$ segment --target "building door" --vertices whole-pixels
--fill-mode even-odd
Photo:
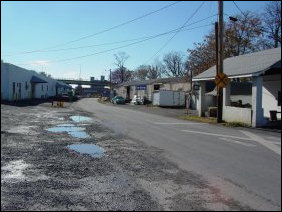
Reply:
[[[18,98],[20,101],[21,97],[21,91],[22,91],[21,87],[22,83],[19,83],[19,94]]]
[[[126,99],[130,99],[130,86],[125,87],[127,88]]]
[[[12,96],[12,100],[16,100],[15,94],[16,92],[16,84],[17,83],[13,82],[13,89]]]
[[[34,99],[35,97],[35,86],[36,84],[35,83],[31,83],[31,99]]]

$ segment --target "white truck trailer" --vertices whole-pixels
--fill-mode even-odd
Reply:
[[[185,92],[181,91],[165,90],[159,90],[161,91],[154,92],[153,95],[153,105],[160,106],[185,106]]]

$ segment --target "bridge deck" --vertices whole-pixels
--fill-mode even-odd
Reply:
[[[63,79],[56,79],[59,81],[63,82],[67,84],[72,84],[85,85],[89,85],[104,86],[110,85],[110,82],[105,80],[105,81],[96,80],[92,81],[83,80],[79,80]]]

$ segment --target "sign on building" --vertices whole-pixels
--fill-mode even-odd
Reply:
[[[136,90],[146,90],[147,86],[145,85],[136,85]]]

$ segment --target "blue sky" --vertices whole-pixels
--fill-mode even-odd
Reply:
[[[99,52],[125,45],[131,42],[80,49],[52,52],[44,52],[28,54],[16,54],[20,52],[29,51],[48,48],[98,32],[138,17],[172,3],[167,1],[120,1],[116,2],[110,1],[85,1],[37,2],[31,1],[9,2],[1,1],[1,58],[6,62],[17,64],[22,67],[38,71],[44,71],[56,78],[78,78],[81,64],[81,78],[88,79],[92,76],[99,79],[101,75],[109,76],[105,70],[114,69],[114,55],[120,51],[124,51],[130,56],[125,65],[132,70],[148,61],[174,34],[169,34],[141,43],[109,52],[64,62],[55,62],[55,61]],[[188,18],[192,15],[202,2],[198,1],[183,1],[159,12],[129,24],[95,36],[66,45],[57,47],[57,49],[94,45],[131,39],[159,34],[182,26]],[[179,32],[171,41],[157,56],[160,60],[168,51],[182,51],[185,55],[188,48],[193,48],[193,43],[202,41],[204,37],[214,26],[200,26],[213,24],[217,17],[212,17],[204,21],[195,24],[188,28],[200,27],[200,28]],[[217,1],[207,1],[187,24],[189,24],[208,17],[217,13]],[[238,1],[237,4],[243,11],[248,10],[261,13],[267,1]],[[224,13],[233,15],[240,13],[232,2],[224,1]],[[154,62],[154,58],[149,62]]]

